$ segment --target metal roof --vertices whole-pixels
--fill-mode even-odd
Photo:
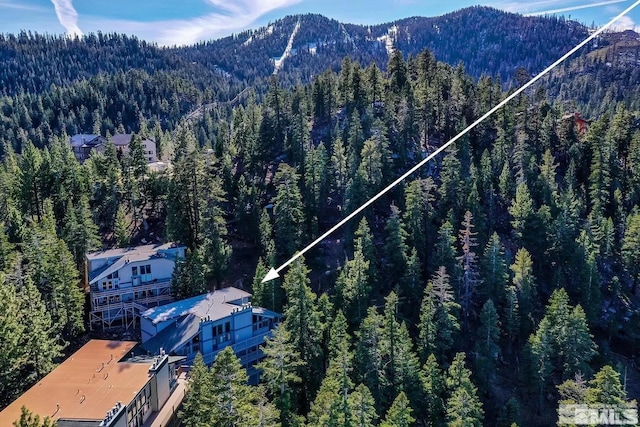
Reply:
[[[161,306],[151,308],[141,314],[141,317],[150,320],[154,324],[191,314],[203,319],[207,318],[213,321],[229,316],[233,311],[238,308],[238,304],[230,303],[249,298],[251,294],[242,290],[232,287],[228,287],[205,294],[200,295]]]
[[[22,405],[42,418],[49,417],[55,420],[62,418],[73,419],[102,420],[107,412],[119,401],[127,406],[150,379],[149,370],[151,363],[136,363],[120,362],[133,348],[138,343],[126,341],[91,340],[7,407],[0,414],[0,426],[9,426],[20,417]]]
[[[199,326],[201,322],[200,318],[193,315],[186,315],[161,331],[156,335],[142,344],[142,348],[155,355],[159,353],[160,348],[164,349],[166,353],[170,354],[178,349],[199,333]]]
[[[132,247],[111,249],[88,253],[86,254],[86,258],[91,261],[100,259],[120,257],[127,255],[132,256],[150,256],[162,250],[176,249],[182,247],[172,242],[162,244],[152,244]]]

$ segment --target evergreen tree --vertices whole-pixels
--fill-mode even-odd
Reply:
[[[308,416],[309,426],[342,425],[351,425],[353,416],[348,398],[353,388],[353,383],[350,377],[353,366],[353,353],[350,347],[350,338],[346,330],[346,319],[339,313],[336,319],[341,326],[335,324],[331,331],[334,332],[331,358],[329,362],[329,366],[321,384]]]
[[[5,281],[5,274],[0,272],[0,307],[0,341],[2,344],[0,347],[0,405],[4,407],[10,403],[17,395],[20,390],[20,370],[25,361],[25,353],[26,349],[22,346],[23,337],[26,332],[23,324],[20,320],[22,316],[19,296],[14,285]]]
[[[364,384],[371,392],[379,409],[382,398],[382,383],[384,374],[382,340],[383,322],[383,318],[377,311],[375,307],[368,307],[367,315],[361,323],[359,329],[356,333],[357,339],[355,353],[355,357],[357,368],[357,375],[358,381]]]
[[[394,401],[387,413],[384,420],[381,425],[381,427],[410,427],[414,425],[415,419],[412,415],[412,410],[409,404],[409,400],[404,392],[400,392]]]
[[[607,365],[599,370],[591,381],[589,381],[589,386],[586,392],[585,401],[589,403],[608,405],[624,405],[628,403],[636,403],[627,401],[627,394],[620,380],[620,374],[614,370],[611,366]]]
[[[385,227],[385,233],[387,237],[385,243],[384,250],[386,265],[385,270],[390,283],[397,284],[397,280],[402,277],[406,266],[407,251],[406,238],[407,234],[403,226],[399,209],[393,205],[391,207],[391,214]]]
[[[440,424],[444,416],[444,403],[443,398],[445,387],[443,373],[434,355],[430,354],[422,368],[422,372],[423,392],[425,397],[424,402],[425,408],[427,415],[427,425],[435,426]]]
[[[71,254],[65,242],[57,237],[51,201],[47,199],[43,205],[42,220],[33,227],[29,228],[24,237],[22,246],[25,269],[32,279],[39,291],[53,322],[56,331],[63,333],[64,337],[70,338],[84,330],[83,318],[84,312],[84,295],[81,289],[78,270]]]
[[[539,380],[541,396],[547,382],[554,378],[568,379],[578,372],[589,372],[588,363],[596,352],[596,346],[589,331],[584,312],[580,306],[571,307],[565,290],[561,288],[554,291],[549,300],[544,318],[541,321],[535,333],[529,337],[529,346],[532,356],[533,367]]]
[[[452,427],[481,426],[484,414],[481,403],[477,394],[477,390],[471,379],[471,373],[465,366],[465,353],[457,353],[447,372],[446,382],[449,396],[446,403],[447,411],[447,425]]]
[[[269,270],[265,261],[261,258],[260,258],[256,267],[256,271],[254,275],[253,286],[252,303],[257,306],[263,307],[276,312],[280,312],[282,308],[282,291],[280,279],[276,279],[265,282],[263,280]]]
[[[458,258],[462,265],[462,277],[461,286],[459,290],[459,298],[466,323],[478,287],[481,282],[477,264],[477,256],[473,249],[478,245],[476,237],[476,233],[472,230],[474,226],[472,225],[473,217],[470,211],[466,211],[462,224],[463,228],[459,231],[459,237],[462,248],[462,255]]]
[[[295,170],[291,167],[281,162],[274,179],[277,187],[277,195],[274,202],[274,237],[278,256],[282,259],[293,255],[294,251],[300,248],[304,234],[304,209],[301,194],[298,185],[299,177]]]
[[[369,266],[369,261],[366,261],[361,249],[357,248],[354,254],[354,258],[347,261],[340,273],[336,282],[336,293],[339,300],[339,305],[346,311],[349,321],[356,326],[361,320],[364,317],[370,294],[372,288],[368,274]]]
[[[177,259],[171,281],[171,287],[174,298],[178,300],[188,298],[206,292],[205,267],[200,250],[197,249],[192,251],[188,249],[185,259]]]
[[[498,307],[504,306],[505,298],[505,292],[509,277],[505,254],[505,249],[497,233],[493,232],[486,246],[482,257],[480,261],[480,274],[483,281],[483,285],[480,293],[484,300],[492,298]]]
[[[62,235],[64,240],[67,244],[73,256],[77,269],[83,269],[85,258],[85,254],[99,248],[101,243],[98,234],[98,229],[93,221],[88,201],[86,196],[82,196],[76,209],[70,203],[67,209],[67,215],[64,222],[65,223]]]
[[[298,397],[299,401],[303,408],[308,398],[313,395],[318,383],[322,351],[320,347],[322,328],[316,301],[317,297],[310,289],[308,276],[309,272],[302,257],[296,260],[285,276],[283,286],[286,296],[286,303],[284,311],[284,326],[291,334],[291,342],[296,351],[300,356],[300,360],[306,365],[298,367],[296,374],[302,379]]]
[[[517,185],[515,199],[510,203],[509,212],[513,219],[511,222],[514,236],[519,243],[528,242],[532,239],[531,234],[536,235],[535,231],[532,228],[532,223],[534,216],[534,209],[533,202],[527,183],[523,182]]]
[[[296,425],[293,389],[294,384],[300,383],[301,379],[296,373],[304,365],[291,341],[291,335],[282,324],[274,328],[272,338],[266,338],[263,350],[265,357],[257,366],[262,372],[261,380],[279,412],[282,426]]]
[[[480,314],[480,325],[476,333],[477,337],[476,344],[476,370],[478,377],[482,380],[481,384],[487,389],[489,382],[494,374],[500,348],[499,343],[500,331],[498,314],[492,301],[490,298],[484,305]]]
[[[511,397],[500,411],[497,421],[497,427],[511,427],[518,424],[520,420],[520,405],[516,397]]]
[[[177,412],[182,424],[186,427],[205,427],[211,425],[211,415],[210,410],[213,402],[212,389],[212,377],[211,373],[203,361],[202,355],[198,353],[195,358],[190,373],[191,380],[188,384],[181,410]]]
[[[220,204],[224,198],[224,194],[220,180],[214,177],[210,177],[208,181],[208,190],[206,201],[206,205],[202,207],[203,211],[201,219],[203,222],[201,226],[202,234],[202,250],[203,260],[205,264],[207,277],[219,282],[222,278],[227,268],[228,263],[231,256],[232,248],[226,241],[224,237],[227,233],[225,221],[223,217],[223,211]]]
[[[126,219],[126,214],[124,209],[121,205],[117,209],[115,220],[115,226],[114,233],[117,246],[121,248],[125,248],[129,246],[130,242],[130,234],[128,229],[129,225]]]
[[[360,251],[363,255],[365,259],[369,264],[368,273],[368,278],[371,284],[374,285],[378,277],[377,272],[377,262],[378,260],[376,256],[372,233],[368,223],[364,216],[360,221],[354,236],[355,241],[354,242],[355,251]]]
[[[23,374],[27,379],[26,384],[41,379],[55,367],[55,360],[61,356],[63,347],[59,343],[59,338],[55,332],[56,328],[39,292],[29,275],[25,275],[22,280],[17,292],[20,308],[20,322],[28,333],[23,335],[22,344],[25,350],[25,363],[22,367]]]
[[[13,422],[13,427],[55,427],[56,423],[47,417],[41,420],[40,416],[32,413],[24,405],[21,409],[21,414],[20,419]]]
[[[455,239],[454,231],[453,227],[449,221],[445,221],[438,231],[438,236],[434,251],[433,262],[431,271],[435,271],[442,266],[445,267],[447,273],[451,275],[453,283],[456,285],[461,275],[459,266],[456,260]]]
[[[389,404],[394,394],[400,391],[405,393],[411,402],[418,402],[420,398],[421,381],[419,369],[419,361],[413,350],[413,346],[405,323],[398,322],[398,299],[396,293],[392,292],[385,298],[385,305],[383,319],[383,325],[381,333],[381,342],[382,360],[384,369],[383,382],[383,402]]]
[[[460,328],[457,316],[460,306],[455,300],[452,288],[449,283],[449,278],[444,267],[441,267],[429,282],[426,287],[421,309],[419,328],[419,347],[421,356],[425,361],[429,354],[434,354],[439,360],[444,361],[447,351],[452,348],[456,335]]]
[[[635,292],[636,289],[640,280],[640,212],[636,207],[627,218],[621,252],[622,257],[625,266],[632,280],[632,292]]]
[[[4,223],[0,222],[0,272],[8,270],[10,266],[12,266],[15,260],[15,254],[16,256],[14,245],[9,241],[9,237],[6,232]]]
[[[462,214],[463,201],[465,197],[462,167],[459,157],[458,150],[454,144],[448,147],[445,152],[445,156],[442,162],[442,171],[440,175],[441,182],[438,190],[442,199],[442,206],[452,210],[454,223],[458,223]]]
[[[359,384],[352,393],[348,396],[348,403],[351,414],[351,425],[355,427],[374,427],[379,415],[376,413],[375,402],[371,393],[367,387],[363,384]]]
[[[247,385],[248,375],[230,346],[228,346],[219,353],[211,367],[210,372],[211,383],[210,388],[208,413],[210,417],[210,424],[222,427],[234,427],[256,425],[260,415],[255,404],[256,390]]]
[[[186,127],[182,127],[176,138],[176,148],[173,161],[174,165],[172,177],[169,189],[167,208],[167,233],[170,238],[182,243],[192,250],[201,245],[203,240],[202,229],[202,217],[206,207],[206,195],[209,190],[204,157],[198,149],[193,131]]]
[[[530,253],[525,249],[521,248],[517,251],[514,264],[509,267],[513,273],[513,286],[517,289],[518,302],[521,313],[527,313],[524,326],[526,331],[530,330],[533,326],[535,322],[534,311],[536,307],[537,289],[532,270],[533,264]]]

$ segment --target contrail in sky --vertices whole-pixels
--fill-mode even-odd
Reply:
[[[78,14],[73,5],[71,0],[51,0],[54,5],[57,17],[60,23],[65,29],[68,35],[75,35],[82,36],[83,34],[77,24],[78,18]]]
[[[599,2],[573,6],[563,8],[534,12],[525,14],[529,16],[547,15],[551,14],[562,13],[577,10],[590,8],[608,5],[618,3],[624,2],[627,0],[610,0],[606,1]]]

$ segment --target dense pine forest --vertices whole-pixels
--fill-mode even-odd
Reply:
[[[547,64],[539,57],[519,65],[516,52],[499,51],[515,65],[507,69],[459,63],[448,64],[430,50],[381,52],[386,60],[355,55],[334,57],[325,71],[296,74],[306,66],[297,63],[281,73],[245,68],[245,73],[194,58],[216,50],[216,42],[182,49],[163,49],[120,35],[96,35],[74,40],[23,34],[1,38],[3,96],[0,100],[0,225],[0,405],[4,406],[45,374],[88,337],[82,280],[84,253],[99,248],[172,240],[186,244],[189,254],[176,271],[172,283],[177,299],[240,281],[253,292],[253,303],[285,315],[266,347],[261,386],[252,387],[232,350],[222,352],[210,369],[197,358],[181,416],[183,426],[301,426],[554,425],[559,403],[622,404],[640,396],[638,286],[640,278],[640,100],[636,45],[621,49],[611,34],[513,101],[286,270],[282,279],[261,283],[265,275],[465,127]],[[92,132],[107,136],[134,131],[129,155],[120,156],[112,143],[80,165],[67,142],[71,134]],[[166,172],[148,172],[141,138],[154,138],[160,155],[173,166]],[[578,24],[535,18],[570,34],[584,34]],[[576,119],[576,111],[589,120],[584,128]],[[560,51],[542,50],[554,60]]]

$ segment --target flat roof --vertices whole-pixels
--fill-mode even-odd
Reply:
[[[203,319],[208,317],[213,321],[229,316],[238,306],[228,302],[251,297],[251,294],[242,290],[232,287],[228,287],[211,292],[157,307],[151,308],[141,314],[141,317],[151,320],[154,324],[186,315],[191,314]]]
[[[141,257],[153,255],[160,250],[165,250],[183,247],[173,242],[161,244],[151,244],[125,248],[118,248],[110,249],[88,253],[86,255],[87,260],[94,260],[108,258],[121,257],[127,255],[134,257]]]
[[[76,419],[102,420],[107,412],[119,401],[127,405],[146,384],[150,380],[149,369],[152,363],[140,363],[120,362],[133,348],[138,343],[127,341],[91,340],[8,406],[0,414],[0,426],[9,426],[20,417],[22,405],[42,418],[49,417],[54,421],[61,418]]]

